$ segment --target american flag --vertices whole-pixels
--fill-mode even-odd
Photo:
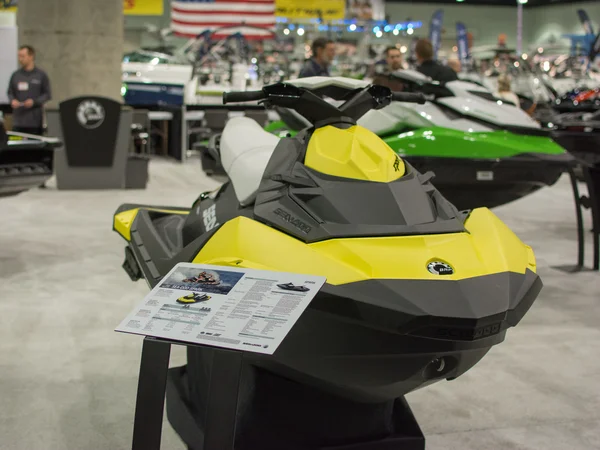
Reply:
[[[228,28],[216,33],[214,37],[218,39],[238,32],[248,39],[268,39],[274,37],[275,23],[275,0],[173,0],[171,14],[171,27],[176,35],[187,37],[194,37],[207,30],[213,31],[224,27]]]

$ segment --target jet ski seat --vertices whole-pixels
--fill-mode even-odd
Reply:
[[[220,145],[220,151],[221,163],[233,186],[238,200],[243,205],[251,203],[254,199],[267,165],[275,148],[279,142],[279,138],[263,129],[256,121],[247,117],[236,117],[229,120],[221,136]]]

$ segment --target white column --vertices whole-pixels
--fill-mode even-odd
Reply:
[[[98,95],[120,100],[121,76],[121,64],[123,53],[123,0],[19,0],[17,14],[20,45],[32,45],[37,51],[37,65],[48,73],[52,89],[53,99],[48,106],[55,106],[65,99],[81,95]]]

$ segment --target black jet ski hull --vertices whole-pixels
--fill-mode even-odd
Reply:
[[[372,310],[349,299],[335,298],[336,291],[353,290],[358,297],[363,292],[382,289],[386,282],[370,282],[342,287],[326,286],[325,293],[303,315],[273,357],[246,354],[240,389],[237,450],[292,448],[316,450],[371,439],[393,443],[395,438],[395,402],[407,393],[443,379],[454,379],[473,367],[491,348],[504,340],[506,327],[518,323],[530,307],[542,286],[538,277],[530,271],[523,276],[502,274],[490,276],[514,276],[513,288],[523,293],[508,311],[490,317],[466,319],[462,310],[452,317],[411,316],[380,309],[379,325],[367,325],[356,315],[361,308],[365,315],[374,318],[378,315],[376,307]],[[205,413],[214,349],[188,347],[188,366],[171,369],[168,378],[167,416],[178,434],[193,448],[202,441]],[[442,291],[451,296],[452,289],[406,280],[406,283],[390,283],[387,288],[413,292],[418,298]],[[462,289],[475,282],[486,286],[493,280],[470,279]],[[395,335],[388,334],[390,326],[400,324]],[[293,404],[295,408],[286,408],[283,404]],[[343,309],[347,312],[341,315],[335,315]]]
[[[436,173],[432,183],[442,194],[448,200],[460,210],[467,210],[483,207],[493,208],[510,203],[533,193],[544,187],[551,186],[555,184],[561,176],[574,161],[572,156],[568,154],[554,155],[537,155],[533,154],[495,160],[488,159],[428,158],[405,157],[416,169],[422,173],[429,171]]]
[[[44,146],[39,143],[35,143],[31,145],[21,144],[0,149],[0,197],[6,197],[16,195],[41,185],[50,179],[53,174],[53,149]]]

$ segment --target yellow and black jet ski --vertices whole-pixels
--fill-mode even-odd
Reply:
[[[235,450],[263,449],[390,448],[397,425],[402,419],[397,403],[407,393],[439,381],[455,379],[473,367],[494,346],[502,342],[508,329],[517,325],[529,309],[542,288],[533,251],[487,208],[459,211],[436,190],[429,173],[421,174],[374,134],[356,123],[368,110],[386,107],[392,100],[422,102],[420,94],[394,93],[382,86],[359,86],[349,79],[317,77],[270,85],[257,92],[224,93],[224,102],[264,101],[266,105],[293,108],[313,125],[292,138],[277,138],[248,117],[231,118],[222,134],[216,149],[230,180],[216,191],[202,194],[190,208],[124,205],[114,215],[114,229],[127,241],[125,268],[133,280],[145,279],[152,288],[177,263],[184,262],[319,275],[328,280],[273,355],[244,354]],[[167,394],[168,419],[189,448],[202,448],[212,359],[217,350],[196,346],[188,348],[188,365],[170,370]],[[339,100],[339,107],[323,100],[322,96]]]
[[[193,304],[208,301],[211,297],[205,294],[194,292],[195,293],[190,293],[177,299],[177,302],[183,304]]]

